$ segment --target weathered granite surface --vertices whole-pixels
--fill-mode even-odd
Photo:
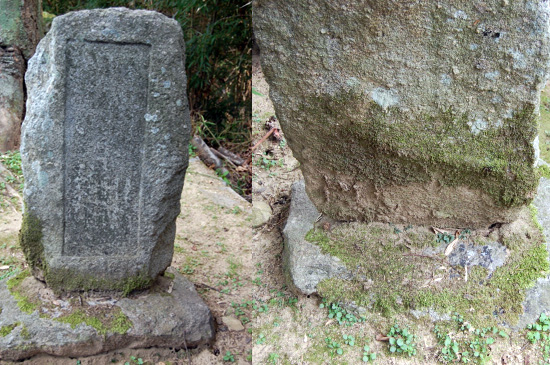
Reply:
[[[283,262],[286,279],[293,289],[307,295],[317,293],[316,285],[324,279],[337,278],[350,279],[353,275],[338,258],[322,253],[320,247],[305,240],[306,235],[314,226],[315,221],[319,217],[319,213],[306,194],[304,181],[300,180],[292,185],[291,192],[291,205],[287,222],[283,231],[284,243]]]
[[[25,279],[25,294],[32,301],[40,300],[40,305],[30,313],[22,311],[6,286],[6,281],[0,282],[0,327],[5,335],[0,335],[0,360],[17,361],[41,354],[47,354],[68,357],[81,357],[93,355],[120,348],[145,348],[154,346],[181,349],[199,346],[210,342],[215,335],[213,318],[210,311],[199,296],[192,284],[175,270],[169,270],[174,279],[162,276],[156,286],[150,291],[119,300],[100,298],[81,298],[82,304],[76,299],[71,300],[55,298],[42,283],[32,277]],[[122,312],[125,325],[119,325],[114,329],[109,329],[102,333],[90,325],[86,324],[83,320],[98,323],[98,317],[119,316]],[[84,313],[82,321],[74,320],[70,324],[62,321],[75,312]]]
[[[521,317],[516,327],[520,329],[524,328],[529,324],[535,323],[541,313],[550,314],[550,274],[547,277],[538,279],[534,287],[528,290],[524,304],[524,313]],[[550,179],[542,177],[537,191],[537,195],[532,203],[537,209],[537,219],[542,227],[546,240],[546,245],[549,252],[549,261],[550,259]]]
[[[485,228],[493,223],[514,221],[521,207],[531,202],[539,179],[533,170],[534,154],[532,143],[536,137],[539,94],[547,79],[550,58],[549,37],[550,3],[542,0],[524,2],[491,0],[482,3],[453,0],[439,1],[373,1],[356,0],[337,2],[326,0],[287,1],[259,0],[254,2],[253,22],[257,41],[261,49],[262,68],[270,85],[270,96],[293,154],[300,161],[308,195],[319,210],[335,219]]]
[[[188,143],[190,128],[184,61],[184,42],[180,26],[176,21],[156,12],[114,8],[75,12],[54,18],[51,30],[41,42],[29,64],[26,79],[28,91],[27,112],[22,129],[22,165],[25,178],[24,198],[26,207],[21,235],[21,244],[35,276],[46,281],[49,286],[61,290],[105,290],[128,291],[148,285],[169,266],[172,258],[176,219],[180,209],[179,199],[188,162]]]

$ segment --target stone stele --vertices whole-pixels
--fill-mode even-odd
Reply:
[[[550,4],[544,0],[526,2],[495,0],[480,2],[446,1],[377,1],[355,0],[340,2],[325,0],[285,1],[259,0],[254,3],[253,25],[261,51],[262,67],[270,87],[270,96],[294,156],[300,161],[308,195],[319,211],[336,219],[453,226],[480,227],[514,220],[521,208],[533,200],[538,180],[534,166],[539,94],[547,79],[549,63],[549,26]]]
[[[28,93],[27,112],[22,128],[21,156],[25,182],[24,194],[25,208],[20,239],[27,260],[35,276],[57,291],[92,290],[125,291],[146,287],[171,264],[176,218],[180,210],[179,202],[188,161],[188,143],[190,128],[184,61],[184,43],[181,28],[176,21],[155,12],[114,8],[105,10],[82,11],[56,17],[49,32],[39,44],[26,73]]]

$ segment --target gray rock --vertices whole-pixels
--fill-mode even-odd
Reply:
[[[550,314],[550,274],[547,277],[538,279],[534,287],[528,290],[526,294],[526,298],[523,304],[524,311],[515,328],[520,329],[524,328],[529,324],[535,323],[539,317],[541,313]],[[537,193],[533,203],[537,210],[537,221],[541,224],[546,241],[547,250],[550,252],[550,179],[541,177]]]
[[[269,204],[265,202],[261,201],[254,201],[253,205],[251,217],[251,225],[254,229],[261,226],[268,222],[272,214],[272,210]]]
[[[291,194],[292,199],[288,219],[283,231],[284,242],[283,259],[285,274],[291,287],[307,295],[317,292],[316,287],[319,282],[325,279],[334,278],[351,279],[352,273],[342,264],[338,258],[322,253],[319,247],[305,240],[306,234],[313,228],[319,213],[306,194],[304,180],[293,183]]]
[[[469,267],[474,266],[480,266],[486,268],[490,274],[505,263],[507,256],[507,250],[505,246],[497,242],[490,242],[485,245],[474,245],[462,243],[458,244],[451,253],[448,258],[450,265],[455,266]]]
[[[156,12],[113,8],[102,10],[80,11],[56,17],[49,32],[39,45],[26,73],[28,92],[27,112],[22,129],[22,165],[25,178],[24,198],[26,205],[21,238],[23,250],[35,276],[45,279],[48,285],[59,290],[108,290],[127,291],[148,285],[171,264],[175,231],[175,221],[180,209],[179,199],[188,162],[188,144],[190,129],[184,62],[184,43],[180,26],[176,21]]]
[[[49,307],[49,313],[56,311],[60,313],[79,309],[73,300],[73,309],[67,301],[57,300],[55,310],[51,310],[51,303],[44,302],[38,309],[29,314],[21,311],[16,301],[6,286],[6,281],[0,282],[0,328],[15,327],[5,336],[0,336],[0,360],[17,361],[41,354],[45,354],[68,357],[81,357],[93,355],[116,349],[125,348],[169,347],[179,349],[195,347],[210,342],[214,336],[213,318],[209,310],[195,290],[193,284],[175,271],[171,269],[174,279],[169,281],[168,290],[159,288],[128,298],[116,301],[104,301],[108,307],[121,310],[131,322],[131,326],[125,334],[109,331],[105,334],[98,333],[96,329],[84,323],[76,324],[73,329],[71,325],[51,318],[44,309]],[[25,294],[33,300],[46,290],[43,284],[30,276]],[[85,305],[99,305],[93,300],[83,300]]]
[[[262,68],[270,85],[270,96],[290,148],[300,163],[309,197],[319,210],[335,219],[441,226],[487,227],[494,222],[512,222],[518,215],[521,207],[530,203],[536,190],[537,176],[533,168],[535,156],[532,144],[536,136],[539,94],[547,79],[550,58],[549,39],[550,4],[543,0],[524,2],[492,0],[482,2],[436,1],[348,1],[344,3],[327,0],[285,1],[259,0],[254,2],[253,21],[256,39],[261,49]]]
[[[241,321],[233,316],[223,316],[222,318],[222,322],[227,326],[229,330],[234,331],[240,331],[244,330],[244,326],[242,325]]]

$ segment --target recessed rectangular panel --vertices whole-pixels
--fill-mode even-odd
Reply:
[[[139,205],[144,118],[147,108],[148,71],[150,46],[142,44],[131,44],[79,41],[69,41],[67,48],[67,60],[64,147],[65,151],[64,216],[64,233],[63,256],[130,255],[138,245]]]

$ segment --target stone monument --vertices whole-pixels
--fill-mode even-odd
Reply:
[[[517,217],[519,210],[533,199],[538,180],[534,170],[535,155],[533,145],[536,136],[539,95],[548,78],[549,54],[549,4],[545,1],[520,2],[495,0],[482,3],[451,1],[383,1],[379,2],[285,1],[260,0],[255,2],[254,20],[255,34],[261,49],[262,67],[270,87],[270,96],[293,154],[300,161],[308,195],[319,211],[336,219],[445,226],[486,227],[496,222],[511,222]]]
[[[27,112],[22,129],[22,165],[25,179],[24,196],[25,208],[19,241],[34,277],[22,274],[0,285],[0,326],[7,335],[0,336],[0,360],[18,360],[41,353],[68,356],[86,356],[123,347],[160,347],[185,348],[209,342],[214,337],[213,317],[191,283],[174,270],[165,273],[173,257],[176,219],[180,211],[180,200],[188,159],[190,124],[186,87],[183,35],[179,23],[156,12],[113,8],[69,13],[54,19],[51,30],[40,43],[26,73],[28,93]]]
[[[40,44],[26,74],[28,89],[27,113],[22,132],[22,165],[25,178],[25,209],[21,244],[35,276],[46,281],[48,286],[62,290],[129,290],[148,286],[171,263],[176,218],[179,213],[179,201],[188,160],[188,145],[190,122],[187,103],[182,34],[178,24],[157,13],[140,11],[132,12],[119,9],[92,12],[84,11],[57,18],[50,31]],[[32,235],[35,230],[41,230],[41,235]]]

